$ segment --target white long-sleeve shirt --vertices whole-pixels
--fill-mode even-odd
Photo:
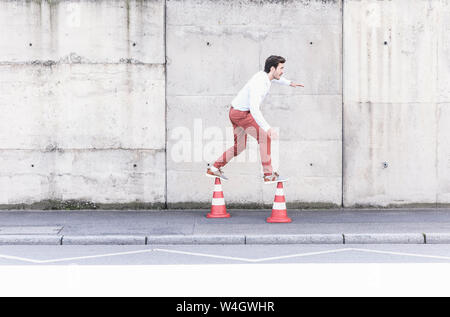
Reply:
[[[255,74],[252,77],[239,92],[232,102],[232,107],[237,110],[244,111],[250,111],[257,124],[264,130],[267,132],[270,128],[270,126],[264,118],[260,110],[260,105],[269,91],[271,86],[271,82],[274,82],[283,85],[290,86],[291,81],[281,76],[279,80],[275,79],[270,82],[268,75],[265,71],[260,71]]]

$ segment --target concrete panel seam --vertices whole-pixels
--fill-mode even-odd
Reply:
[[[284,25],[282,29],[290,31],[294,31],[298,30],[298,27],[319,26],[317,27],[324,26],[338,26],[341,24],[337,23],[322,23],[318,24],[314,23],[302,23],[298,22],[295,26]],[[194,24],[180,24],[168,23],[167,25],[171,27],[188,28],[199,28],[204,27]],[[279,27],[279,25],[277,24],[261,24],[255,23],[250,25],[252,26],[250,27],[256,27],[254,28],[263,27]],[[247,27],[249,26],[244,26],[241,24],[233,24],[229,23],[231,24],[221,24],[220,26],[225,28],[228,27]],[[324,1],[326,0],[321,0]]]
[[[200,94],[188,94],[190,95],[184,94],[169,94],[168,92],[167,96],[172,97],[233,97],[237,95],[235,94],[219,94],[221,93],[215,94],[207,94],[207,93],[199,95]],[[341,96],[341,94],[331,93],[333,94],[320,93],[312,94],[298,93],[280,94],[274,93],[269,95],[272,97],[283,97],[290,96],[288,97],[297,96],[295,97],[302,96]],[[163,65],[165,64],[160,64]]]
[[[125,148],[121,147],[115,148],[101,148],[95,147],[97,148],[50,148],[52,149],[46,148],[0,148],[0,151],[25,151],[49,153],[53,152],[57,152],[61,153],[69,151],[72,152],[79,152],[86,151],[84,152],[115,151],[143,151],[156,153],[160,153],[165,152],[165,148]]]
[[[167,0],[164,0],[164,23],[163,21],[164,27],[164,37],[163,35],[164,41],[164,73],[165,79],[164,77],[165,83],[164,82],[165,90],[164,92],[165,96],[164,101],[165,103],[165,160],[165,209],[168,209],[168,155],[167,151],[168,145],[168,116],[167,95],[168,97],[167,88],[167,77],[168,79],[167,73],[168,69],[167,64]]]
[[[345,147],[344,138],[344,99],[345,101],[344,94],[344,0],[342,0],[341,3],[341,61],[341,95],[342,101],[341,108],[342,106],[341,113],[341,207],[344,207],[344,158],[345,160],[344,151]],[[344,242],[345,245],[345,239]]]
[[[45,235],[0,235],[0,245],[61,245],[61,236]]]
[[[433,232],[423,234],[427,236],[427,244],[450,244],[450,233],[446,232],[436,233],[431,233]]]
[[[57,65],[113,65],[130,64],[134,65],[153,66],[153,65],[158,66],[164,66],[164,63],[148,63],[137,61],[130,61],[126,60],[122,61],[122,59],[118,62],[67,62],[50,60],[46,61],[42,61],[38,60],[30,62],[25,61],[21,62],[9,61],[0,61],[0,66],[10,66],[23,65],[40,66],[51,67]]]

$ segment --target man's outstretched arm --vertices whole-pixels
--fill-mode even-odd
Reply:
[[[272,80],[272,82],[282,85],[294,87],[305,87],[301,84],[294,83],[294,82],[283,77],[279,77],[281,78],[279,80],[275,79]]]

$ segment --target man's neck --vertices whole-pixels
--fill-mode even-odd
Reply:
[[[266,73],[270,82],[271,81],[274,79],[273,74],[269,73]]]

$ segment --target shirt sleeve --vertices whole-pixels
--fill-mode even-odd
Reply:
[[[292,81],[287,79],[283,77],[279,77],[281,78],[279,80],[275,79],[274,79],[270,82],[275,83],[282,85],[288,86],[290,85]]]
[[[262,99],[262,88],[258,85],[257,81],[250,86],[249,94],[250,100],[250,112],[256,122],[261,128],[267,132],[270,128],[270,126],[264,118],[260,110],[260,106]]]

